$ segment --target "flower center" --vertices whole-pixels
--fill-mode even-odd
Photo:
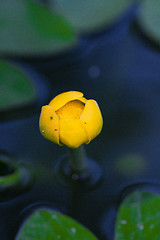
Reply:
[[[56,111],[56,113],[60,119],[79,119],[84,108],[84,104],[80,101],[78,100],[75,100],[71,101],[66,104],[62,107]]]

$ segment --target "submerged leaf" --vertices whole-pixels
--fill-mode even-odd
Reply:
[[[1,60],[0,63],[0,110],[4,110],[13,107],[28,103],[36,99],[36,90],[27,76],[17,68],[6,62]]]

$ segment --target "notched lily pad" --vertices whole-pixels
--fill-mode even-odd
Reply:
[[[138,22],[143,32],[151,39],[157,43],[160,44],[160,6],[160,1],[146,0],[142,0],[140,6],[140,10],[138,14]]]
[[[17,68],[11,64],[5,61],[0,60],[0,111],[2,111],[16,107],[21,106],[21,105],[30,103],[35,100],[36,96],[36,89],[26,75]]]
[[[148,192],[142,191],[135,191],[127,196],[122,203],[120,207],[118,212],[118,216],[116,221],[115,236],[115,240],[143,240],[141,239],[149,240],[151,239],[158,240],[160,235],[160,196]]]
[[[26,56],[32,56],[52,53],[56,53],[70,47],[74,45],[76,41],[75,35],[69,23],[60,15],[46,7],[31,0],[16,0],[12,1],[8,0],[1,0],[0,3],[0,52],[4,54],[14,54]]]
[[[130,0],[112,0],[114,1],[108,0],[80,0],[82,1],[76,0],[50,0],[50,3],[56,11],[64,15],[76,30],[78,32],[86,32],[90,31],[97,30],[100,28],[105,28],[103,27],[107,26],[117,19],[130,5],[134,1]]]
[[[16,240],[55,240],[59,239],[64,240],[64,239],[83,240],[98,240],[91,232],[81,225],[74,220],[69,217],[51,210],[42,208],[34,211],[28,218],[18,233]]]

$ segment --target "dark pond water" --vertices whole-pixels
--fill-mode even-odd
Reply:
[[[82,91],[87,99],[93,98],[98,102],[103,114],[104,122],[103,132],[92,142],[86,148],[88,156],[98,162],[103,171],[103,180],[101,184],[94,189],[86,191],[79,185],[74,191],[69,187],[63,187],[56,182],[54,176],[54,166],[58,158],[65,153],[65,148],[57,146],[46,140],[40,134],[38,125],[39,117],[39,113],[22,119],[5,122],[0,123],[0,148],[16,155],[20,161],[26,162],[31,165],[35,171],[36,179],[32,187],[24,193],[7,200],[0,203],[0,230],[1,240],[12,239],[21,222],[30,209],[38,205],[46,205],[59,210],[73,217],[83,224],[95,233],[100,240],[113,239],[114,225],[118,207],[123,190],[127,190],[131,184],[134,188],[143,188],[159,192],[159,186],[160,176],[159,172],[160,166],[160,78],[160,54],[140,33],[135,24],[133,11],[111,29],[87,38],[76,53],[73,61],[71,56],[64,57],[64,61],[49,61],[44,62],[30,61],[31,66],[48,79],[51,85],[50,91],[53,91],[53,96],[64,91],[73,90]]]

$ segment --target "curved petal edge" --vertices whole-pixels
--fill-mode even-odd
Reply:
[[[76,91],[67,91],[69,92],[65,92],[58,95],[54,98],[53,99],[49,104],[50,107],[51,105],[54,109],[56,111],[70,101],[74,100],[79,99],[82,97],[83,97],[83,93]]]
[[[80,119],[87,133],[89,140],[87,143],[87,144],[93,139],[101,132],[103,124],[103,119],[101,113],[101,112],[97,103],[95,100],[88,100],[86,103]]]
[[[40,131],[43,136],[47,139],[57,144],[61,145],[59,141],[59,119],[53,108],[53,107],[46,105],[47,106],[43,106],[41,112],[39,123]]]

